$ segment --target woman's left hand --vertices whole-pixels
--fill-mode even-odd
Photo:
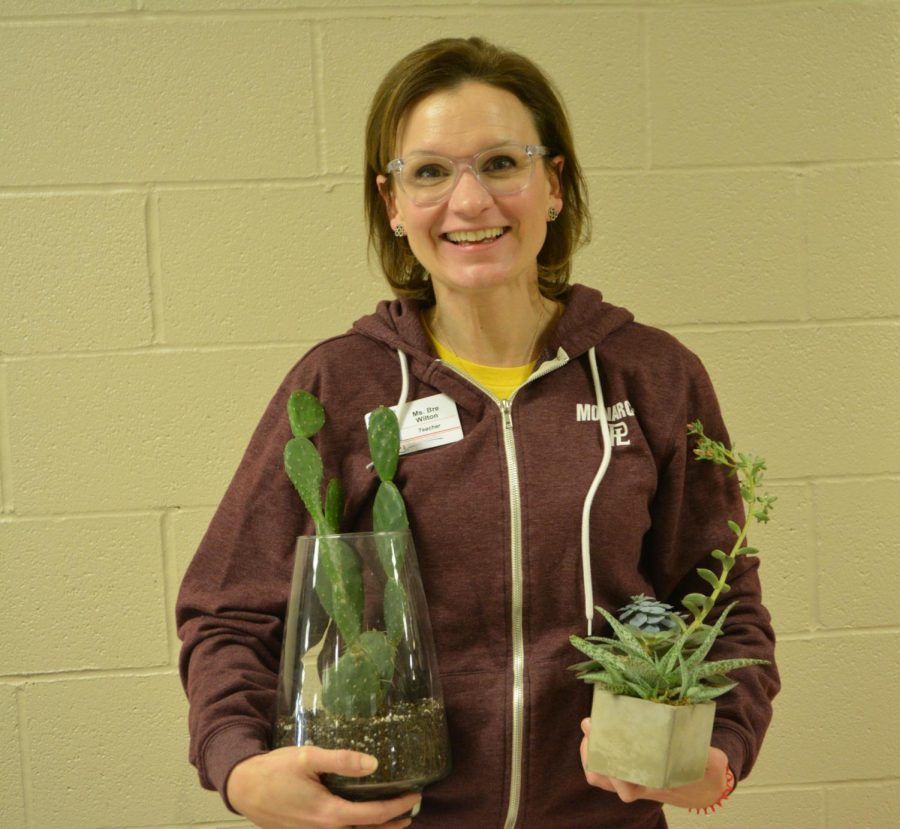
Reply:
[[[584,735],[580,747],[582,763],[589,784],[618,795],[623,802],[629,803],[639,799],[647,799],[682,808],[705,809],[718,801],[726,787],[728,761],[724,751],[710,746],[705,777],[697,783],[671,789],[655,789],[608,777],[587,771],[586,764],[588,740],[590,733],[590,718],[581,721],[581,727]]]

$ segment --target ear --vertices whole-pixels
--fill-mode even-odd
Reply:
[[[387,216],[392,227],[400,220],[399,210],[398,210],[391,183],[386,176],[379,174],[376,178],[379,193],[385,204]]]
[[[554,207],[558,213],[563,211],[563,196],[561,182],[561,175],[565,160],[564,156],[558,155],[549,160],[546,166],[550,190],[549,196],[550,200],[549,206]]]

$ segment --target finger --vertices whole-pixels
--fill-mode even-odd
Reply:
[[[334,823],[365,827],[375,827],[383,824],[391,825],[399,820],[403,821],[421,801],[421,793],[410,793],[401,797],[388,800],[361,802],[351,802],[335,796],[326,807],[327,815]]]
[[[586,737],[589,737],[591,732],[591,722],[590,718],[586,718],[581,720],[580,726],[583,733]]]
[[[376,770],[378,763],[376,758],[363,753],[347,750],[333,750],[310,746],[305,746],[298,749],[298,761],[302,769],[317,774],[330,773],[344,776],[359,777],[368,775]]]
[[[641,798],[646,790],[644,787],[618,779],[610,779],[610,782],[621,800],[626,803],[630,803]]]

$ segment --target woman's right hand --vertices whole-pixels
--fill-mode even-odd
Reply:
[[[399,815],[407,814],[420,802],[421,794],[413,793],[389,800],[361,802],[351,802],[333,794],[320,782],[319,775],[325,773],[356,777],[366,776],[375,770],[378,761],[368,755],[348,750],[328,750],[317,747],[285,747],[248,758],[234,767],[227,781],[226,794],[232,807],[262,829],[352,829],[357,826],[378,829],[397,829],[411,825],[411,818],[398,819]]]

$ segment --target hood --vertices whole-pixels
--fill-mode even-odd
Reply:
[[[612,333],[633,321],[633,314],[626,309],[604,302],[600,291],[577,284],[572,286],[564,302],[564,312],[548,340],[542,357],[546,358],[557,354],[561,347],[570,359],[580,357],[592,347],[597,346]],[[419,313],[426,305],[410,298],[379,302],[375,313],[360,318],[352,326],[353,331],[385,344],[393,349],[403,351],[415,360],[433,361],[434,357],[427,337],[420,322]]]

